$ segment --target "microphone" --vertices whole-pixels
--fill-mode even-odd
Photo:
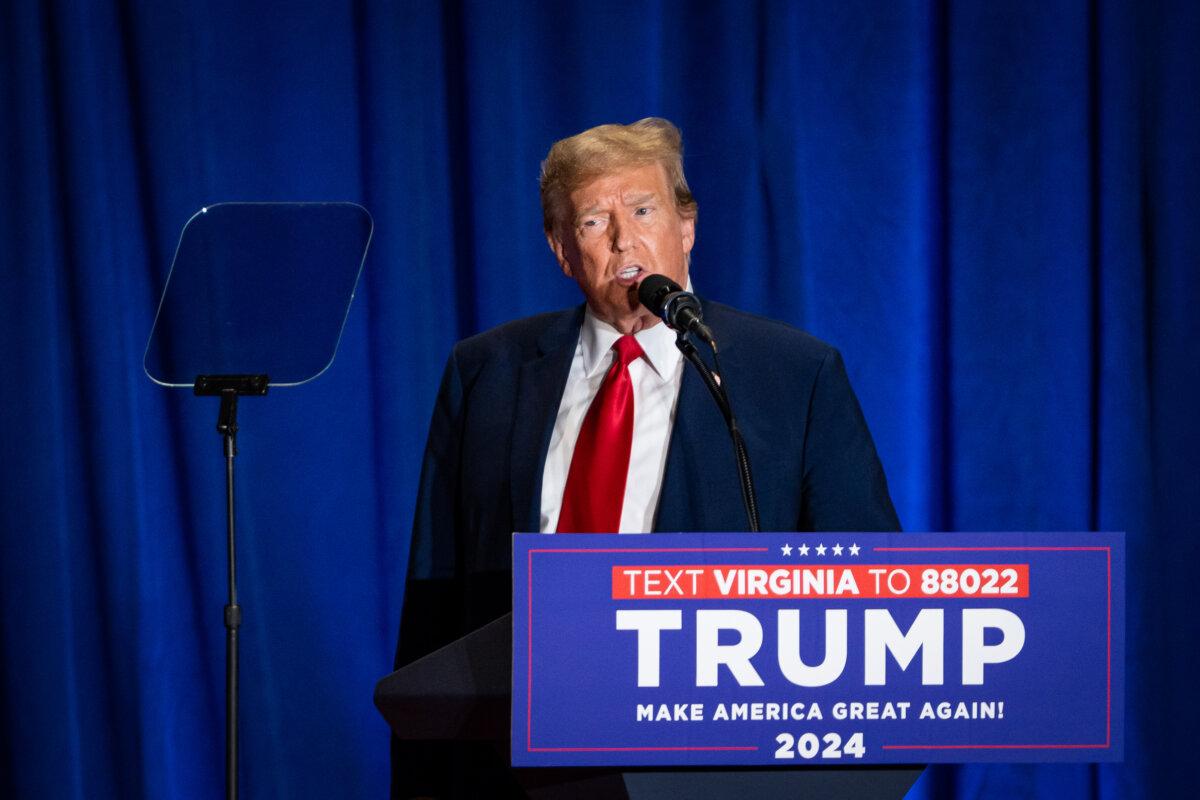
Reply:
[[[760,530],[758,508],[745,441],[739,429],[727,394],[720,377],[721,369],[716,345],[711,330],[703,323],[701,304],[694,294],[685,291],[676,283],[662,274],[649,274],[638,285],[638,298],[641,304],[657,316],[661,317],[668,326],[682,334],[676,338],[676,346],[698,372],[705,386],[715,401],[726,422],[732,440],[744,505],[750,530],[756,532]],[[711,346],[716,372],[709,368],[700,357],[694,344],[685,336],[686,332],[693,332]]]
[[[702,308],[698,299],[694,294],[685,291],[671,279],[661,274],[650,274],[641,281],[638,288],[638,297],[641,304],[657,316],[661,317],[670,328],[680,332],[692,332],[715,349],[715,343],[712,332],[703,322]]]

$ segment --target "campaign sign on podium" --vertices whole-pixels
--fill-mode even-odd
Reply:
[[[1124,535],[1111,533],[849,534],[738,534],[514,535],[512,762],[514,766],[765,765],[1121,760],[1123,747]]]

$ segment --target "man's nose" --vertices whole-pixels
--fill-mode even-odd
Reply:
[[[612,248],[614,252],[623,252],[629,249],[632,245],[631,227],[626,220],[614,216],[611,228],[612,236]]]

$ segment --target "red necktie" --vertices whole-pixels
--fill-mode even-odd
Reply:
[[[634,393],[628,365],[645,354],[633,335],[623,335],[614,345],[616,357],[588,410],[573,452],[557,527],[558,533],[618,532],[629,465],[634,423]]]

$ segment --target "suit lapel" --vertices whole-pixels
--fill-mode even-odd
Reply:
[[[691,364],[684,364],[684,372],[671,435],[655,527],[655,531],[740,531],[746,528],[740,490],[729,437],[722,416]],[[536,357],[520,364],[517,381],[517,416],[514,422],[510,462],[510,496],[515,530],[535,532],[539,529],[543,470],[553,429],[583,320],[583,305],[559,315],[538,339]],[[709,322],[724,345],[718,318]],[[727,370],[731,360],[728,345],[721,351]]]
[[[583,318],[583,306],[565,312],[555,319],[537,341],[538,352],[535,358],[520,365],[517,386],[517,410],[510,453],[510,488],[515,530],[525,532],[539,531],[542,478],[545,461],[559,406],[569,373]]]
[[[741,531],[747,528],[740,488],[731,442],[723,417],[693,366],[685,361],[683,376],[669,448],[654,530],[664,532],[699,531]],[[709,315],[707,320],[722,345],[722,360],[727,370],[736,357],[731,358],[718,316]]]

